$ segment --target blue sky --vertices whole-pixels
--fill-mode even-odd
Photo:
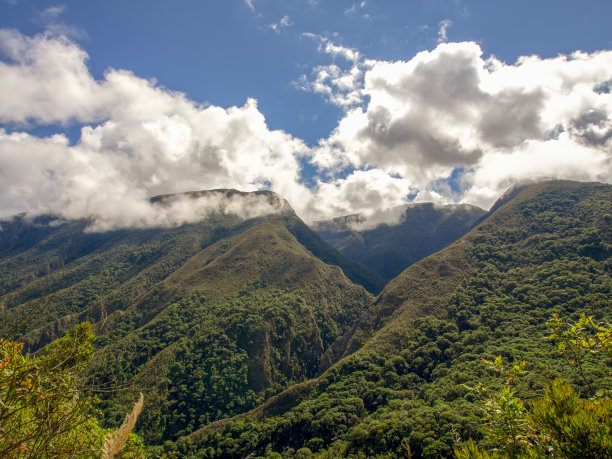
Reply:
[[[330,134],[342,112],[317,98],[296,89],[292,83],[318,64],[328,63],[328,57],[317,51],[316,43],[302,35],[307,32],[329,37],[337,44],[358,50],[368,58],[388,60],[407,60],[420,51],[435,48],[443,22],[450,21],[446,31],[448,41],[477,41],[486,55],[493,54],[510,64],[520,56],[536,54],[547,58],[580,50],[589,52],[612,48],[609,20],[612,15],[612,2],[605,0],[580,2],[570,1],[444,1],[440,0],[339,1],[287,1],[253,0],[251,9],[244,0],[206,1],[95,0],[66,2],[25,1],[7,2],[0,3],[0,25],[17,29],[27,34],[39,33],[53,23],[61,24],[89,54],[89,66],[93,75],[99,79],[108,67],[127,69],[144,78],[154,78],[166,88],[187,93],[192,100],[223,106],[242,105],[248,97],[256,98],[271,128],[285,130],[311,143]],[[288,17],[288,26],[281,25],[282,17]],[[49,13],[49,8],[58,8],[56,16]]]
[[[0,0],[0,27],[5,31],[1,43],[4,76],[20,90],[4,94],[17,107],[27,105],[29,112],[0,114],[0,127],[4,129],[5,171],[15,167],[17,133],[27,134],[33,150],[56,134],[69,140],[53,165],[29,161],[55,179],[25,197],[2,203],[3,215],[20,207],[32,212],[74,207],[76,214],[93,209],[78,203],[64,190],[75,176],[87,175],[92,191],[103,180],[64,165],[99,156],[126,194],[185,191],[185,187],[233,186],[247,190],[270,186],[285,195],[307,220],[353,211],[370,212],[400,204],[411,198],[444,202],[472,202],[486,207],[511,182],[540,176],[582,179],[609,180],[609,98],[602,89],[611,78],[606,71],[612,40],[608,21],[612,14],[612,3],[606,0],[570,1],[338,1],[322,0],[132,1],[103,0],[56,2]],[[242,110],[228,115],[222,126],[259,132],[260,143],[249,145],[211,137],[194,139],[180,168],[171,153],[150,159],[135,149],[164,149],[150,139],[123,149],[133,139],[127,127],[169,120],[183,120],[192,133],[206,129],[195,112],[208,107]],[[164,107],[154,120],[151,113],[120,113],[100,101],[116,98],[125,86],[109,79],[122,73],[131,75],[130,84],[149,84],[144,99],[161,95],[182,106]],[[90,128],[104,138],[112,121],[115,136],[125,135],[127,140],[93,151],[81,128]],[[116,156],[159,163],[164,175],[152,168],[136,180],[128,167],[117,168]],[[573,161],[565,157],[549,168],[553,140],[561,142],[572,158],[591,158],[577,173]],[[289,174],[290,180],[266,174],[266,167],[256,174],[234,173],[245,163],[249,169],[276,158],[283,167],[271,174]],[[46,107],[42,102],[60,94],[67,81],[85,85]],[[201,181],[194,175],[182,181],[188,163],[196,161],[203,170]],[[569,92],[541,75],[547,74],[572,78]],[[509,113],[514,130],[490,123],[503,113]],[[533,159],[532,174],[519,170],[510,159],[523,163],[526,157]],[[23,187],[5,185],[4,196],[23,196]],[[215,172],[220,179],[211,180],[214,161],[232,166]],[[54,64],[43,63],[42,52],[58,54]],[[601,88],[588,96],[580,92],[586,83]],[[229,150],[229,159],[202,152]],[[418,112],[428,112],[429,122],[417,123]],[[561,110],[561,96],[569,96],[573,102]],[[445,103],[428,103],[444,91]],[[559,58],[581,51],[584,58]],[[516,64],[520,56],[538,56],[524,62]],[[192,104],[188,115],[180,99]],[[505,175],[492,167],[515,171]],[[529,106],[524,116],[514,113]],[[458,113],[466,105],[474,110]],[[206,141],[209,149],[197,150]],[[31,169],[24,176],[37,176]]]

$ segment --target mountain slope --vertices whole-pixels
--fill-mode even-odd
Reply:
[[[201,457],[233,457],[247,453],[262,453],[266,448],[286,453],[304,448],[333,457],[356,455],[396,457],[405,453],[408,444],[414,457],[450,456],[459,439],[482,440],[478,395],[467,388],[481,382],[493,388],[503,385],[503,379],[487,370],[481,359],[493,360],[499,354],[506,361],[526,360],[528,373],[514,384],[524,400],[536,397],[547,381],[562,375],[588,396],[579,374],[542,339],[547,335],[546,321],[554,314],[575,319],[583,312],[600,320],[610,320],[612,285],[612,185],[552,181],[532,185],[517,192],[464,237],[447,248],[411,266],[387,286],[334,350],[344,357],[320,377],[300,384],[272,399],[258,409],[237,418],[211,424],[178,443],[184,453],[196,453]],[[606,361],[587,361],[583,369],[591,380],[591,390],[612,387]]]
[[[29,301],[47,292],[53,292],[22,329],[22,337],[34,350],[82,320],[93,320],[98,337],[94,373],[103,387],[132,387],[129,391],[112,394],[102,402],[106,418],[111,424],[119,422],[133,400],[132,391],[146,390],[147,400],[140,422],[148,442],[161,442],[183,435],[206,423],[253,408],[278,391],[319,373],[320,358],[337,337],[347,332],[356,317],[367,308],[373,297],[362,287],[351,282],[340,267],[326,264],[294,237],[293,232],[322,258],[335,261],[367,281],[367,275],[308,229],[289,208],[279,214],[246,220],[227,214],[210,215],[205,221],[169,229],[125,230],[97,233],[84,233],[87,222],[55,222],[51,217],[29,220],[22,218],[2,223],[0,264],[13,276],[4,282],[2,300],[9,320],[24,318],[33,307]]]
[[[103,374],[102,381],[122,384],[132,381],[139,387],[147,387],[149,403],[140,422],[148,440],[155,442],[174,438],[203,424],[256,406],[269,396],[290,385],[316,375],[321,357],[332,342],[343,333],[372,300],[364,289],[351,283],[337,266],[327,265],[313,256],[288,231],[281,219],[268,219],[232,237],[224,239],[196,254],[165,280],[123,312],[109,317],[101,331],[102,338],[108,345],[101,351],[97,373]],[[122,398],[115,405],[106,407],[109,414],[125,412]],[[125,324],[130,324],[130,333],[124,333]]]
[[[35,349],[62,335],[66,329],[83,320],[98,321],[117,310],[123,310],[148,290],[164,279],[200,250],[222,239],[244,230],[262,219],[244,220],[236,215],[227,213],[216,213],[199,222],[172,228],[126,229],[103,232],[87,232],[89,220],[66,221],[50,216],[37,217],[32,219],[22,216],[0,222],[0,268],[4,274],[0,279],[0,304],[10,317],[23,318],[31,308],[30,302],[52,292],[43,310],[37,310],[25,326],[26,344]],[[286,205],[277,216],[282,218],[288,228],[317,256],[332,264],[339,265],[350,278],[377,293],[382,287],[380,280],[330,247],[304,225]],[[274,204],[282,200],[272,192],[241,193],[234,190],[214,190],[188,194],[194,197],[216,195],[227,197],[261,195]],[[162,203],[178,195],[157,197],[152,200]]]
[[[329,221],[316,222],[313,228],[329,243],[350,259],[360,263],[377,273],[387,282],[399,274],[410,265],[447,246],[465,234],[486,212],[478,207],[467,205],[436,206],[431,203],[404,205],[401,221],[397,224],[384,224],[368,229],[362,229],[369,223],[358,215],[337,218]]]

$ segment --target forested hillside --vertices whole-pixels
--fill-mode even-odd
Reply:
[[[97,350],[89,371],[100,386],[128,389],[106,395],[101,406],[109,426],[117,425],[141,390],[147,397],[139,428],[146,440],[153,444],[180,437],[207,423],[253,408],[280,390],[318,374],[321,357],[333,342],[348,330],[358,315],[365,310],[373,298],[364,288],[351,282],[343,272],[370,284],[367,272],[327,245],[288,209],[278,214],[245,221],[233,215],[214,215],[202,222],[172,229],[126,230],[97,233],[84,232],[87,222],[59,222],[50,218],[18,219],[3,223],[1,265],[9,275],[3,278],[3,305],[7,323],[26,320],[21,338],[34,351],[83,320],[91,320],[98,338],[95,342]],[[47,293],[46,302],[31,301]],[[344,269],[324,263],[321,259],[342,265]]]
[[[480,383],[493,389],[502,387],[507,380],[488,369],[483,360],[493,361],[499,356],[508,364],[526,361],[526,374],[511,384],[526,402],[540,396],[547,382],[562,375],[584,396],[590,397],[599,389],[611,389],[610,363],[603,354],[584,361],[579,371],[557,352],[553,344],[544,339],[549,333],[548,322],[555,314],[575,321],[583,314],[593,316],[595,321],[611,320],[612,264],[612,186],[602,184],[553,181],[532,185],[517,192],[472,231],[451,246],[410,267],[390,283],[344,337],[333,347],[337,357],[345,356],[320,377],[294,387],[246,415],[212,424],[177,442],[182,453],[206,457],[237,457],[274,451],[288,455],[331,457],[352,456],[404,457],[410,450],[413,457],[451,456],[455,447],[470,439],[483,444],[482,400],[474,389]]]
[[[449,245],[469,231],[479,219],[487,213],[478,207],[465,204],[455,205],[437,206],[431,203],[419,203],[403,206],[400,210],[402,219],[397,223],[385,223],[372,226],[368,219],[359,215],[340,217],[331,220],[316,222],[313,227],[326,241],[350,259],[370,268],[388,282],[409,266]]]
[[[0,279],[3,326],[17,326],[29,350],[35,351],[87,319],[98,336],[84,376],[91,386],[108,388],[99,405],[103,426],[116,427],[142,391],[145,402],[136,430],[145,439],[150,457],[169,455],[204,457],[404,457],[449,457],[470,438],[483,448],[499,447],[485,431],[483,386],[494,392],[508,385],[527,404],[543,395],[547,382],[562,376],[585,398],[612,389],[608,354],[591,352],[582,356],[578,370],[547,339],[551,324],[592,316],[594,323],[611,320],[612,264],[612,186],[603,184],[550,181],[519,188],[505,195],[479,224],[453,244],[412,265],[389,283],[375,299],[367,290],[380,291],[381,281],[372,272],[330,247],[285,205],[275,214],[244,220],[233,214],[217,213],[200,222],[167,229],[128,229],[94,233],[86,231],[88,221],[63,222],[51,217],[19,217],[2,222],[0,264],[6,275]],[[516,380],[492,371],[487,361],[503,367],[525,368]],[[262,192],[270,201],[281,202],[277,194]],[[224,189],[212,193],[238,193]]]

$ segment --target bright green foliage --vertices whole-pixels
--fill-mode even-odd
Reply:
[[[582,380],[592,394],[592,379],[585,372],[585,360],[612,359],[612,329],[611,325],[598,324],[591,318],[582,313],[578,321],[567,324],[555,314],[549,322],[552,334],[547,338],[556,343],[557,349],[566,355],[572,365],[576,367]],[[605,386],[603,388],[609,391],[610,387]]]
[[[48,346],[41,357],[28,357],[21,354],[22,344],[4,340],[0,341],[0,430],[0,457],[28,457],[69,456],[85,457],[95,455],[94,451],[99,449],[104,431],[98,426],[93,409],[96,401],[84,392],[80,373],[93,353],[91,326],[85,322],[61,339]]]
[[[23,344],[7,340],[0,340],[0,458],[20,458],[71,457],[89,458],[100,457],[103,439],[108,432],[98,425],[96,406],[98,402],[87,382],[84,371],[93,354],[93,334],[90,323],[83,323],[60,339],[47,346],[41,356],[33,357],[22,354]],[[142,441],[138,436],[132,434],[120,457],[126,458],[144,458],[145,450]]]
[[[522,377],[526,374],[522,363],[513,366],[505,386],[487,399],[484,409],[486,424],[486,444],[496,452],[512,457],[543,456],[593,458],[612,457],[612,401],[605,392],[600,392],[592,399],[581,399],[574,389],[562,379],[556,379],[548,383],[543,397],[531,402],[528,409],[512,388],[514,376]],[[591,380],[582,369],[585,359],[603,352],[609,357],[611,327],[595,323],[593,319],[582,314],[576,322],[566,322],[556,315],[548,322],[552,332],[548,338],[557,342],[557,347],[571,359],[570,363],[579,369],[581,378],[588,385]],[[467,446],[457,453],[458,458],[485,457],[471,441]],[[504,373],[503,360],[499,357],[493,362],[485,362],[498,372]],[[487,391],[479,386],[477,390],[483,395]]]
[[[509,371],[505,371],[500,355],[492,362],[484,361],[491,367],[507,378],[506,384],[502,389],[491,396],[486,403],[484,409],[486,425],[486,438],[499,449],[503,450],[512,456],[522,451],[528,442],[529,432],[528,415],[523,401],[517,396],[517,392],[512,387],[512,382],[515,378],[526,374],[524,361],[513,365]],[[479,391],[486,392],[482,387],[478,387]]]
[[[564,458],[597,458],[612,457],[612,400],[608,398],[582,399],[563,379],[556,379],[548,384],[544,396],[526,407],[509,385],[492,395],[485,404],[486,436],[485,444],[489,445],[490,452],[478,449],[471,440],[466,446],[456,452],[457,457],[463,459],[474,457],[489,457],[489,453],[495,455],[500,454],[506,457],[542,457],[551,455]]]
[[[608,398],[580,399],[578,394],[563,380],[557,379],[550,383],[543,398],[534,402],[530,409],[529,422],[537,433],[531,442],[537,442],[538,450],[542,455],[553,454],[558,457],[603,458],[612,456],[612,400]]]
[[[479,449],[476,443],[472,439],[468,440],[463,448],[455,451],[455,459],[499,459],[503,457],[503,456],[495,451],[490,452]]]

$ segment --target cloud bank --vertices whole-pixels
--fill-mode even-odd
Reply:
[[[98,229],[176,225],[205,217],[211,208],[238,209],[237,203],[181,203],[161,209],[150,203],[149,196],[203,189],[232,188],[247,191],[269,188],[286,198],[300,216],[309,221],[360,212],[366,215],[382,214],[408,201],[465,202],[487,207],[514,182],[541,177],[609,181],[612,177],[612,52],[581,53],[549,59],[529,56],[509,65],[493,57],[485,58],[476,43],[443,43],[406,61],[366,60],[361,53],[314,35],[321,51],[333,61],[299,80],[299,88],[321,94],[344,110],[344,115],[330,135],[313,148],[285,131],[270,130],[254,99],[247,100],[243,106],[226,108],[196,103],[183,94],[163,88],[126,70],[108,69],[99,81],[87,69],[87,53],[68,37],[49,33],[32,36],[0,29],[0,152],[0,215],[7,216],[24,211],[34,214],[52,212],[64,218],[93,217]],[[79,138],[73,143],[62,132],[63,126],[82,126]],[[56,127],[58,134],[44,137],[31,133],[38,126]],[[305,180],[302,164],[314,165],[318,174]],[[247,201],[242,207],[261,208]]]
[[[480,47],[474,43],[439,44],[433,51],[420,53],[410,60],[396,62],[368,61],[366,70],[352,66],[349,71],[360,72],[363,83],[356,84],[350,89],[363,100],[355,107],[347,107],[345,115],[328,138],[322,141],[311,157],[323,170],[340,171],[350,168],[379,170],[393,177],[399,177],[418,191],[417,200],[469,202],[486,208],[513,182],[542,177],[607,181],[611,179],[612,97],[609,90],[612,79],[612,51],[591,54],[579,53],[545,60],[535,56],[521,58],[511,66],[492,57],[484,60]],[[454,186],[447,186],[451,178]]]

